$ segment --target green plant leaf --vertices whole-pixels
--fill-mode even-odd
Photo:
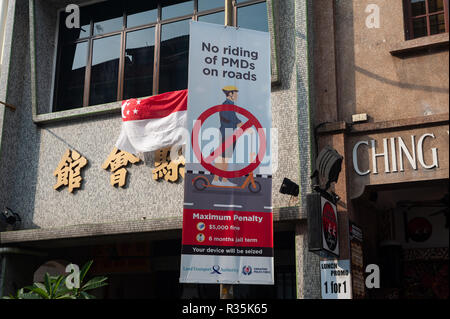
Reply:
[[[33,287],[34,286],[26,286],[23,288],[22,289],[31,291]]]
[[[35,282],[32,287],[43,289],[45,292],[46,290],[46,289],[45,285],[39,282]]]
[[[64,285],[60,285],[59,289],[56,295],[57,296],[61,296],[66,294],[70,294],[74,295],[74,290],[71,290],[67,288],[65,284]]]
[[[40,299],[42,298],[38,295],[32,292],[25,293],[24,290],[26,288],[22,288],[17,291],[15,299]]]
[[[87,293],[83,291],[80,294],[80,299],[96,299],[96,297]]]
[[[47,273],[45,273],[44,277],[44,281],[45,289],[48,293],[49,297],[49,299],[52,299],[53,295],[53,291],[52,286],[50,280],[49,274]]]
[[[57,277],[53,287],[53,298],[56,298],[67,293],[68,291],[67,287],[64,286],[66,285],[60,285],[67,276],[66,276],[61,275]]]
[[[41,299],[43,298],[38,295],[39,294],[32,293],[24,293],[24,295],[23,293],[19,299]]]
[[[48,293],[45,289],[44,285],[43,285],[39,283],[34,283],[30,290],[34,293],[45,299],[49,299],[50,297]]]
[[[91,260],[87,262],[82,268],[80,272],[80,286],[81,284],[82,283],[84,279],[86,274],[90,268],[93,263],[93,260]]]
[[[60,299],[58,300],[65,299],[75,299],[77,298],[70,293],[66,293],[68,294],[61,295],[56,297],[55,299]]]
[[[84,291],[86,290],[90,290],[108,285],[108,283],[104,282],[109,278],[105,277],[94,277],[93,279],[89,280],[86,284],[82,286],[82,290]]]
[[[65,281],[70,274],[56,276],[52,276],[47,273],[44,276],[44,283],[36,282],[31,286],[27,286],[18,290],[15,295],[4,296],[0,299],[95,299],[95,296],[89,294],[84,290],[90,290],[109,285],[106,281],[108,277],[95,277],[90,280],[80,288],[75,288],[72,290],[68,289]],[[80,283],[82,283],[93,262],[92,260],[85,264],[80,272]]]
[[[20,288],[22,289],[18,289],[16,295],[16,296],[19,300],[24,293],[24,288]]]

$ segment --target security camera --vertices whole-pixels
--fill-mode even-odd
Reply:
[[[2,213],[1,214],[2,218],[7,224],[12,225],[16,224],[18,220],[20,223],[21,221],[21,219],[19,215],[11,210],[10,208],[6,207]]]
[[[284,179],[279,192],[283,194],[291,195],[292,196],[297,197],[299,194],[299,185],[287,178],[284,178]]]
[[[325,146],[321,151],[318,156],[316,160],[316,169],[311,177],[312,178],[319,177],[323,179],[327,183],[323,191],[327,191],[330,187],[331,183],[337,183],[342,167],[343,157],[333,148],[329,146]]]

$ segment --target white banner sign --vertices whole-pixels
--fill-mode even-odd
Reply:
[[[180,282],[187,283],[274,284],[273,256],[272,180],[270,138],[272,122],[270,100],[271,87],[270,70],[270,40],[268,33],[193,21],[190,27],[189,71],[187,125],[190,140],[186,147],[186,166]]]

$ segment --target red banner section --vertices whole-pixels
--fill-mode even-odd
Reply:
[[[224,246],[247,247],[273,247],[273,226],[272,213],[228,211],[184,209],[183,216],[183,233],[182,244],[194,246]]]

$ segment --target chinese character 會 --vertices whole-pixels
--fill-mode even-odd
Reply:
[[[113,173],[110,178],[110,184],[113,186],[117,185],[120,187],[124,187],[126,182],[127,171],[125,167],[130,163],[134,164],[140,162],[140,159],[132,154],[124,151],[119,150],[115,147],[101,167],[107,171],[109,167],[112,173]]]

